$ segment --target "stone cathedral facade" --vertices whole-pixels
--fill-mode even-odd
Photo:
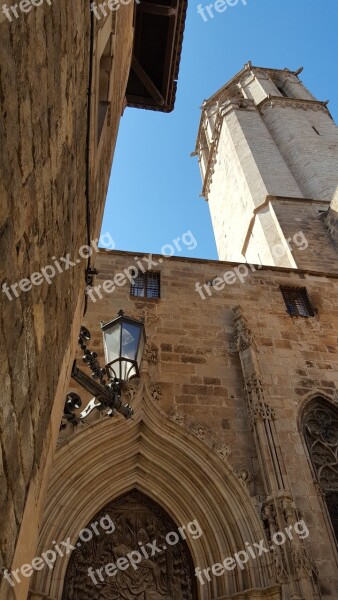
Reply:
[[[250,64],[203,104],[196,148],[202,174],[204,198],[208,199],[220,261],[153,255],[151,269],[140,268],[146,254],[101,250],[94,265],[99,272],[88,294],[88,309],[84,324],[92,333],[91,345],[104,362],[100,321],[110,322],[120,309],[135,319],[143,319],[147,338],[140,375],[123,388],[123,399],[135,408],[133,421],[92,415],[76,428],[68,423],[61,429],[51,475],[36,557],[58,541],[69,537],[76,548],[68,557],[58,557],[52,569],[35,572],[30,585],[31,600],[334,600],[338,599],[338,273],[333,207],[338,179],[338,131],[325,102],[319,101],[302,85],[297,72],[259,68]],[[142,560],[138,568],[119,569],[113,576],[103,566],[155,540],[162,551]],[[116,526],[112,536],[100,535],[79,546],[80,532],[107,514]],[[168,544],[167,534],[194,523],[175,544]],[[70,381],[68,390],[79,393],[86,401],[91,399]],[[96,583],[88,574],[91,567],[97,575]]]
[[[88,251],[79,255],[80,249],[99,240],[103,212],[120,120],[126,106],[170,113],[174,108],[187,4],[185,0],[158,3],[154,0],[97,3],[86,0],[22,1],[16,4],[0,0],[0,140],[0,253],[3,258],[0,265],[0,367],[1,399],[0,422],[0,600],[26,600],[30,579],[25,576],[13,589],[3,577],[4,572],[29,564],[35,555],[48,482],[82,318],[86,310],[85,288],[92,282],[94,265]]]

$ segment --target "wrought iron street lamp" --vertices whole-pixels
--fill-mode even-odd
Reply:
[[[120,310],[117,317],[108,323],[101,322],[101,328],[103,336],[106,364],[104,368],[99,365],[96,352],[89,351],[87,344],[91,336],[89,331],[85,327],[81,327],[79,339],[79,343],[83,353],[83,362],[87,364],[91,371],[91,377],[81,370],[74,361],[71,375],[74,380],[94,396],[80,415],[75,415],[74,410],[80,408],[82,404],[80,397],[72,392],[67,394],[63,418],[75,425],[90,414],[94,409],[112,416],[118,412],[122,414],[128,419],[133,416],[133,410],[128,404],[124,405],[121,400],[121,385],[139,375],[139,370],[145,343],[145,336],[144,325],[142,321],[137,321],[127,316]]]
[[[106,368],[109,376],[117,381],[127,381],[139,374],[139,368],[141,361],[145,342],[144,327],[143,323],[134,320],[124,315],[123,311],[120,311],[118,317],[109,323],[101,323],[101,328],[103,332],[106,363]]]

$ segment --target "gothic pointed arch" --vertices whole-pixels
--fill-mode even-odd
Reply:
[[[95,515],[94,522],[112,525],[106,529],[107,535],[93,536],[85,545],[80,537],[76,544],[76,550],[72,553],[67,569],[63,591],[62,600],[92,600],[99,593],[100,597],[112,600],[131,600],[145,596],[155,600],[166,600],[170,598],[177,600],[194,600],[196,596],[196,581],[191,554],[184,539],[189,533],[179,529],[170,516],[155,502],[138,490],[134,489],[111,502]],[[189,528],[195,538],[203,534],[197,523],[190,523]],[[85,530],[91,531],[89,522]]]
[[[70,539],[72,544],[77,543],[81,530],[97,520],[96,516],[108,506],[114,507],[119,498],[135,493],[143,495],[152,506],[156,505],[165,517],[171,519],[177,529],[196,520],[203,532],[197,539],[187,536],[186,543],[194,568],[209,567],[245,547],[246,542],[253,543],[265,537],[262,521],[246,489],[232,470],[226,460],[191,431],[160,411],[146,385],[134,396],[135,420],[126,425],[124,421],[99,420],[59,447],[54,462],[37,554],[41,555],[46,549],[53,548],[54,541]],[[225,577],[213,577],[203,585],[199,586],[192,600],[230,599],[238,597],[238,592],[245,592],[245,600],[280,599],[280,586],[276,581],[270,554],[264,554],[248,564],[246,569],[233,570]],[[41,594],[46,598],[61,600],[68,573],[69,556],[57,557],[52,571],[42,570],[36,573],[32,581],[32,599]],[[90,598],[97,599],[96,591]],[[171,598],[181,598],[173,593]],[[161,580],[160,589],[166,583]],[[98,595],[99,600],[107,597]]]
[[[325,398],[319,395],[312,398],[303,411],[302,420],[302,429],[312,466],[316,479],[326,503],[336,540],[338,545],[338,408]]]

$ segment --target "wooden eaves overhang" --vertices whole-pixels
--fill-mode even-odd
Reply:
[[[185,21],[187,6],[187,0],[140,0],[136,5],[135,29],[133,55],[131,69],[126,94],[127,106],[169,112],[174,108]]]

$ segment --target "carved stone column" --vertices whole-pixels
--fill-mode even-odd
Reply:
[[[257,349],[253,334],[249,328],[240,306],[235,306],[234,311],[234,325],[235,333],[233,350],[239,353],[244,381],[244,391],[249,416],[265,490],[265,498],[262,508],[262,518],[273,558],[276,580],[284,586],[284,597],[294,600],[311,600],[319,598],[318,592],[315,580],[317,574],[315,566],[308,554],[305,544],[294,531],[292,540],[287,534],[286,530],[289,526],[292,533],[294,524],[302,518],[294,503],[275,425],[276,416],[273,408],[265,398],[263,380],[259,362]],[[286,540],[278,546],[278,543],[283,537],[276,535],[281,531]]]

